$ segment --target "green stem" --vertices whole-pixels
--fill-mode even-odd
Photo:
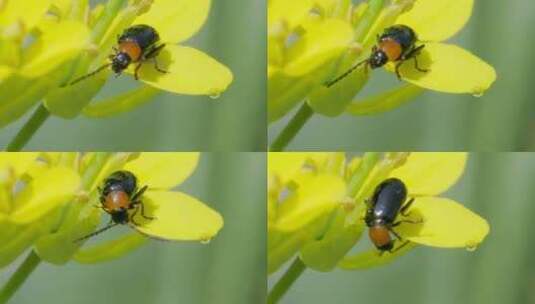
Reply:
[[[358,24],[355,30],[355,40],[362,44],[364,39],[379,16],[382,9],[384,5],[384,0],[370,0],[368,6],[361,20]]]
[[[274,141],[270,147],[270,151],[283,151],[314,113],[311,107],[305,102],[294,116]]]
[[[33,250],[26,258],[23,263],[19,266],[15,272],[4,286],[0,291],[0,304],[7,303],[10,299],[21,286],[25,282],[29,276],[36,268],[40,264],[41,260]]]
[[[353,174],[349,182],[348,187],[348,194],[351,198],[355,198],[355,197],[368,177],[370,173],[375,166],[378,162],[380,157],[379,158],[379,153],[375,152],[369,152],[364,154],[361,163],[358,168]]]
[[[21,151],[33,136],[36,132],[48,118],[50,114],[46,108],[41,104],[35,111],[30,118],[23,127],[16,135],[8,145],[6,151],[12,152],[17,151]]]
[[[268,296],[267,303],[270,304],[276,304],[286,293],[292,285],[299,277],[303,273],[307,266],[297,257],[292,264],[271,290]]]

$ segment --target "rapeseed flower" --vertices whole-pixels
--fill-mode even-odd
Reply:
[[[466,153],[386,153],[381,159],[377,153],[368,153],[362,158],[356,157],[347,162],[344,153],[270,153],[268,160],[268,186],[268,272],[273,273],[296,254],[307,267],[320,271],[329,271],[338,266],[344,269],[356,269],[384,264],[419,245],[447,248],[465,248],[473,250],[480,244],[488,233],[489,227],[485,220],[456,201],[438,196],[458,181],[464,170],[467,157]],[[408,198],[416,198],[409,210],[410,218],[420,223],[416,224],[403,223],[395,229],[408,244],[402,247],[402,242],[396,241],[400,250],[382,254],[375,248],[353,256],[346,255],[360,240],[365,229],[364,216],[367,207],[365,203],[379,183],[390,177],[399,178],[405,183],[409,192]]]
[[[357,115],[374,114],[390,110],[412,99],[426,89],[449,93],[466,93],[479,96],[489,88],[497,76],[492,66],[461,47],[443,42],[451,37],[463,28],[472,13],[473,1],[458,0],[443,2],[428,0],[401,0],[393,1],[373,0],[354,4],[349,0],[331,0],[327,1],[301,0],[294,1],[270,0],[268,7],[269,62],[268,75],[268,111],[269,121],[274,121],[283,117],[302,100],[315,112],[328,116],[337,116],[345,112]],[[369,80],[371,74],[363,66],[328,88],[326,84],[341,75],[357,63],[368,57],[379,35],[387,28],[395,24],[402,24],[411,27],[419,38],[417,45],[426,45],[417,57],[419,65],[428,72],[417,71],[411,60],[400,67],[401,79],[407,83],[386,92],[352,102]],[[387,64],[386,70],[394,71],[394,64]]]
[[[211,0],[109,0],[106,4],[89,7],[89,1],[73,1],[45,0],[36,2],[32,0],[5,0],[0,3],[0,101],[0,127],[14,122],[41,101],[41,105],[34,115],[36,120],[44,120],[50,114],[65,118],[74,118],[83,112],[90,117],[103,117],[127,111],[154,98],[159,93],[165,91],[178,94],[218,96],[228,88],[233,78],[232,71],[204,52],[182,44],[200,30],[208,17]],[[159,34],[160,42],[166,45],[157,56],[158,64],[166,73],[156,71],[151,61],[144,63],[139,71],[139,87],[93,105],[89,105],[109,79],[110,68],[75,84],[69,85],[74,79],[93,71],[107,62],[119,35],[127,28],[139,24],[151,25]],[[124,72],[132,74],[135,63]]]
[[[197,199],[184,193],[171,190],[188,178],[196,169],[199,153],[120,153],[113,155],[98,153],[89,153],[82,155],[78,153],[1,153],[0,157],[0,170],[2,170],[2,201],[0,219],[2,227],[0,251],[0,268],[8,265],[18,256],[30,247],[41,260],[58,265],[62,265],[73,259],[81,263],[96,263],[120,257],[145,243],[148,237],[166,240],[207,242],[216,235],[223,225],[223,220],[220,214],[207,206]],[[156,219],[149,221],[136,214],[133,220],[139,225],[129,224],[135,230],[114,240],[105,242],[86,248],[85,241],[76,241],[95,230],[100,224],[103,212],[101,208],[94,208],[100,204],[98,188],[109,174],[118,170],[128,170],[136,176],[140,187],[149,186],[141,198],[147,213]]]

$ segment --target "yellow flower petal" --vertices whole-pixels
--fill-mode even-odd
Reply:
[[[302,174],[294,180],[297,185],[297,189],[284,201],[280,204],[277,213],[277,217],[276,228],[282,231],[294,231],[302,227],[311,221],[328,212],[337,206],[339,201],[342,200],[345,194],[345,181],[340,177],[335,175],[325,174]]]
[[[416,224],[404,223],[395,229],[401,236],[413,242],[429,246],[452,248],[459,247],[464,247],[471,250],[475,249],[484,239],[489,231],[489,226],[486,220],[455,201],[443,198],[427,197],[416,198],[409,210],[411,219],[421,219],[424,223]]]
[[[417,33],[419,40],[430,41],[442,41],[448,39],[462,29],[468,20],[472,12],[473,0],[451,0],[445,1],[425,0],[414,1],[413,7],[408,11],[399,16],[395,23],[410,26]]]
[[[198,165],[199,153],[195,152],[189,153],[173,152],[175,153],[159,152],[143,152],[139,157],[125,165],[124,169],[130,171],[135,174],[139,181],[139,186],[148,185],[150,189],[170,189],[180,184],[190,176]]]
[[[403,79],[418,86],[428,89],[433,90],[450,93],[467,93],[475,95],[482,95],[492,84],[496,78],[496,73],[493,67],[468,51],[455,45],[430,42],[432,43],[425,43],[425,47],[417,57],[420,68],[428,69],[427,73],[415,70],[413,58],[405,62],[400,68],[400,73]],[[390,71],[394,70],[393,65],[386,66]]]
[[[51,0],[52,7],[58,15],[62,17],[66,17],[68,12],[70,12],[72,4],[72,1],[70,0]]]
[[[139,76],[142,81],[160,89],[180,94],[217,96],[227,89],[233,79],[233,74],[227,67],[208,55],[200,51],[193,48],[173,45],[166,45],[157,58],[159,67],[168,72],[163,73],[156,70],[154,65],[150,61],[143,64],[139,71]],[[127,72],[133,73],[131,69]]]
[[[162,42],[177,43],[186,40],[198,32],[207,19],[210,8],[211,0],[156,0],[151,6],[149,11],[135,19],[133,24],[146,24],[155,28],[159,34]]]
[[[25,26],[25,30],[28,31],[32,29],[36,25],[37,25],[49,7],[51,2],[50,0],[41,0],[37,1],[33,0],[7,0],[0,4],[0,27],[3,27],[11,25],[16,22],[21,22]]]
[[[278,27],[283,27],[288,30],[291,31],[303,21],[307,16],[313,5],[313,0],[270,0],[268,3],[268,31],[272,34],[278,30]]]
[[[71,169],[63,167],[54,167],[42,173],[33,180],[19,193],[15,199],[14,204],[15,209],[10,218],[13,222],[23,224],[31,222],[40,218],[49,212],[72,199],[80,183],[80,179],[77,173]]]
[[[48,27],[46,32],[34,43],[29,48],[23,55],[22,64],[20,74],[27,77],[39,77],[51,71],[64,62],[72,58],[87,47],[89,35],[89,30],[84,24],[73,21],[63,21],[63,22],[52,24]]]
[[[201,241],[208,241],[214,237],[223,226],[223,217],[216,211],[207,206],[198,200],[185,194],[177,192],[153,191],[148,191],[145,196],[146,200],[147,214],[154,217],[154,220],[147,220],[139,215],[134,219],[142,225],[133,227],[142,233],[156,238],[168,240]]]
[[[269,179],[276,178],[282,183],[285,183],[297,173],[301,170],[301,168],[305,162],[311,155],[313,152],[308,153],[306,152],[302,153],[296,152],[269,152],[268,155],[268,175]]]
[[[303,75],[312,71],[340,55],[346,49],[353,39],[353,31],[351,26],[348,22],[337,19],[327,19],[313,24],[307,28],[307,32],[296,41],[288,50],[286,61],[288,62],[284,69],[284,73],[290,76],[298,76]]]
[[[77,262],[87,264],[98,263],[112,260],[121,257],[129,252],[138,248],[146,243],[147,239],[146,237],[138,233],[131,233],[114,240],[108,241],[77,252],[74,257]]]
[[[0,152],[0,172],[8,168],[13,171],[15,176],[19,176],[26,172],[26,170],[30,168],[32,164],[38,156],[40,154],[36,152],[19,152],[15,153],[9,152]]]
[[[10,67],[1,65],[3,66],[0,66],[0,82],[4,81],[6,79],[12,75],[14,71],[15,70]]]
[[[405,164],[391,172],[391,177],[396,177],[402,180],[406,185],[410,195],[435,195],[444,192],[457,182],[464,171],[468,154],[463,152],[462,153],[446,152],[442,153],[424,152],[414,152],[409,155]]]

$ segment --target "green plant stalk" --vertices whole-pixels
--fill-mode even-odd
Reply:
[[[301,261],[298,256],[280,279],[271,290],[269,293],[267,301],[268,304],[276,304],[286,293],[293,284],[300,276],[306,269],[306,265]]]
[[[314,113],[311,107],[305,102],[294,116],[273,142],[270,148],[271,152],[283,151],[292,140],[311,117]]]
[[[349,181],[347,195],[354,199],[358,192],[362,187],[372,170],[378,162],[380,158],[379,153],[375,152],[369,152],[364,154],[362,161],[358,169],[354,173]]]
[[[36,132],[50,116],[50,114],[43,104],[38,106],[38,107],[29,119],[7,146],[6,151],[11,152],[17,151],[21,151],[29,141],[33,137]]]
[[[355,29],[355,40],[360,43],[362,43],[367,34],[379,16],[381,11],[384,6],[384,0],[370,0],[368,7],[361,20]]]
[[[36,269],[36,267],[40,264],[41,260],[37,254],[33,251],[31,251],[24,261],[17,269],[0,291],[0,304],[7,303],[11,298],[27,279],[32,272]]]
[[[117,15],[119,10],[127,4],[127,0],[110,0],[107,4],[101,17],[99,18],[94,27],[91,34],[91,40],[96,43],[101,41],[100,40],[106,32]]]

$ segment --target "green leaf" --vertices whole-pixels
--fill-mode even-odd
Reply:
[[[337,209],[333,215],[334,219],[332,223],[323,237],[306,243],[301,249],[301,260],[309,267],[316,270],[326,272],[332,270],[345,255],[356,243],[361,236],[365,227],[363,221],[357,224],[346,226],[345,221],[346,213],[341,209]]]
[[[330,87],[323,85],[319,86],[310,94],[308,103],[313,108],[315,112],[328,116],[333,117],[337,116],[343,113],[351,102],[353,98],[364,86],[368,80],[368,73],[359,71],[355,71]]]
[[[77,83],[73,85],[69,85],[51,90],[46,97],[44,104],[50,113],[54,115],[69,119],[71,118],[75,118],[100,90],[108,78],[109,72],[103,71],[98,74]],[[81,76],[87,73],[87,69],[90,59],[86,55],[77,66],[77,71],[74,75]],[[76,95],[76,99],[72,97]]]
[[[146,237],[138,233],[131,233],[114,240],[105,242],[89,248],[89,249],[80,250],[75,255],[73,259],[80,263],[90,264],[108,261],[118,258],[140,247],[146,243],[147,239]]]
[[[299,249],[306,241],[313,236],[305,230],[299,230],[291,233],[276,231],[278,230],[268,228],[268,250],[267,267],[268,275],[276,271],[299,251]]]
[[[12,75],[12,76],[0,83],[0,127],[3,127],[17,120],[34,106],[44,97],[47,92],[58,80],[53,77],[46,77],[35,80],[26,79],[16,75]]]
[[[17,228],[16,230],[12,231],[12,236],[8,239],[3,242],[0,246],[0,268],[4,267],[8,265],[12,262],[21,254],[28,248],[32,245],[35,240],[43,233],[44,228],[41,223],[34,223],[33,225],[24,227]],[[6,228],[2,224],[2,229]]]
[[[93,104],[91,104],[84,108],[83,113],[85,116],[95,118],[101,118],[108,117],[129,111],[139,106],[152,100],[162,91],[153,87],[145,85],[130,91],[104,100]]]
[[[44,236],[37,241],[35,248],[38,255],[44,260],[50,263],[58,265],[62,265],[68,262],[78,250],[83,243],[74,241],[94,231],[100,222],[101,215],[101,211],[91,206],[87,207],[93,209],[89,215],[78,221],[78,215],[83,208],[82,204],[77,204],[68,209],[63,217],[65,220],[57,231]]]
[[[424,89],[411,84],[405,84],[397,88],[385,92],[359,101],[355,101],[347,107],[346,112],[353,115],[368,115],[377,114],[389,111],[413,100],[422,93],[423,93]]]
[[[391,262],[397,258],[403,255],[415,247],[417,245],[413,243],[409,243],[393,253],[385,252],[381,255],[377,249],[370,250],[356,255],[343,258],[338,265],[339,268],[346,270],[360,270],[385,265]],[[395,246],[400,246],[399,242]]]
[[[271,122],[275,121],[281,118],[285,115],[301,101],[306,97],[319,80],[314,77],[313,75],[301,77],[292,77],[285,75],[281,72],[277,70],[268,80],[268,121]]]

